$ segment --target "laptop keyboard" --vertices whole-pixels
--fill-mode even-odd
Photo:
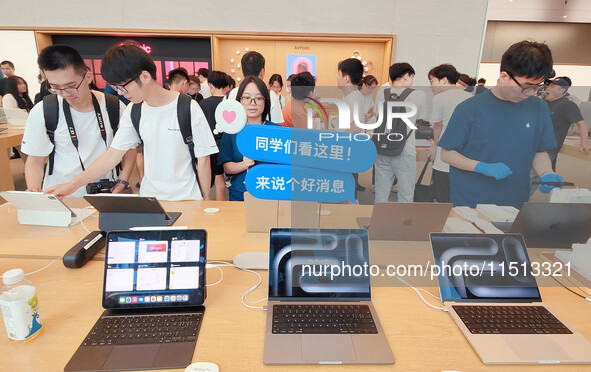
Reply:
[[[377,334],[378,332],[368,305],[273,305],[273,319],[272,334]]]
[[[472,334],[571,334],[573,333],[543,306],[462,306],[452,305],[453,308]]]
[[[84,341],[82,346],[124,345],[164,343],[194,342],[197,337],[203,313],[197,313],[195,314],[142,315],[128,316],[113,316],[101,317]]]

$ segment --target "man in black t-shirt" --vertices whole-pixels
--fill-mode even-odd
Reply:
[[[228,85],[228,79],[226,73],[219,71],[210,71],[208,77],[207,82],[211,92],[211,96],[200,101],[199,103],[204,114],[212,131],[212,133],[216,126],[215,113],[218,104],[223,100],[224,94],[224,90]],[[218,164],[218,153],[210,155],[211,161],[212,172],[215,188],[216,200],[225,200],[225,187],[223,167]],[[221,142],[222,133],[214,134],[215,141],[219,148],[220,140]]]
[[[551,81],[545,93],[544,99],[546,100],[551,114],[553,126],[556,138],[557,147],[548,151],[552,164],[553,171],[556,169],[556,163],[557,155],[561,148],[564,142],[571,124],[575,124],[579,125],[580,141],[579,151],[584,152],[591,151],[591,146],[588,140],[587,128],[580,111],[579,107],[565,96],[569,87],[571,86],[571,80],[567,77],[558,77]]]

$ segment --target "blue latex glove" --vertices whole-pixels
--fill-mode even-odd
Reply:
[[[561,182],[563,179],[563,177],[554,173],[548,173],[541,177],[540,182]],[[543,193],[549,193],[553,188],[558,187],[558,186],[539,184],[538,189]]]
[[[513,173],[509,167],[503,163],[492,163],[479,162],[475,167],[475,172],[494,178],[498,180],[503,179],[507,177]]]

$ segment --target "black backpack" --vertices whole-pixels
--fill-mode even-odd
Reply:
[[[377,154],[388,156],[396,156],[403,152],[406,141],[412,133],[412,129],[409,130],[406,123],[400,118],[394,118],[392,121],[392,126],[390,131],[386,134],[387,101],[398,101],[403,102],[414,90],[410,88],[406,88],[400,95],[393,93],[388,89],[384,90],[384,102],[382,110],[382,124],[374,130],[374,134],[372,138],[377,150]],[[396,141],[392,141],[388,139],[388,133],[392,134],[397,133],[403,137],[402,140]],[[393,112],[406,112],[405,107],[393,107]],[[379,133],[380,135],[375,135]]]
[[[191,123],[191,114],[190,107],[192,99],[188,96],[181,93],[178,98],[177,107],[177,115],[179,124],[179,128],[184,141],[187,145],[190,153],[192,163],[192,167],[198,183],[199,181],[197,171],[197,163],[194,150],[195,145],[193,141]],[[141,137],[139,127],[141,116],[141,107],[142,103],[133,104],[131,111],[131,118],[133,125],[141,141]]]
[[[59,108],[57,95],[51,94],[43,97],[43,107],[46,132],[50,141],[54,146],[54,148],[49,155],[48,168],[48,175],[52,175],[53,171],[55,153],[55,130],[56,130],[59,118]],[[116,96],[108,94],[104,94],[106,107],[113,134],[116,132],[119,124],[120,110],[119,100]],[[77,151],[78,148],[78,143],[76,138],[71,139]],[[106,142],[106,136],[102,138]],[[68,103],[64,100],[66,104]]]

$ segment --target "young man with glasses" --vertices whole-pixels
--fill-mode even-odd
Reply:
[[[451,117],[447,128],[438,144],[441,149],[441,159],[450,165],[451,200],[454,205],[474,207],[478,204],[493,204],[519,208],[529,199],[530,167],[540,176],[542,182],[561,182],[563,177],[553,173],[550,160],[546,151],[556,146],[550,113],[546,104],[536,96],[545,89],[545,82],[552,73],[552,55],[547,45],[529,41],[522,41],[513,45],[503,54],[500,69],[500,75],[496,86],[459,104]],[[547,184],[539,186],[540,191],[547,193],[555,186]]]
[[[47,78],[50,92],[58,96],[44,98],[57,100],[57,122],[52,141],[47,131],[44,106],[49,103],[41,102],[32,109],[29,115],[22,142],[21,150],[28,155],[25,167],[27,190],[37,192],[49,187],[68,181],[80,173],[106,152],[112,141],[114,135],[106,105],[106,96],[102,93],[88,88],[94,76],[88,69],[79,53],[73,48],[63,45],[53,45],[42,50],[38,58],[38,65]],[[86,194],[86,184],[101,179],[109,179],[117,182],[111,192],[120,194],[126,186],[135,160],[135,150],[122,154],[122,168],[118,175],[114,169],[116,164],[72,190],[72,194],[79,197]],[[45,166],[47,157],[53,157],[52,166]],[[125,105],[119,104],[119,116],[125,109]]]
[[[150,56],[138,46],[130,44],[112,46],[105,54],[102,61],[101,70],[102,75],[117,91],[134,104],[139,104],[140,117],[138,131],[134,126],[132,120],[133,105],[128,106],[121,119],[121,124],[110,148],[85,171],[67,183],[45,190],[63,197],[118,163],[127,151],[134,148],[142,141],[144,145],[144,159],[145,173],[141,184],[140,196],[153,196],[162,200],[194,200],[209,199],[211,175],[209,154],[219,152],[206,120],[197,102],[191,100],[189,106],[191,131],[195,157],[197,158],[197,173],[193,167],[194,160],[181,132],[178,113],[180,94],[165,89],[156,82],[156,67]]]

